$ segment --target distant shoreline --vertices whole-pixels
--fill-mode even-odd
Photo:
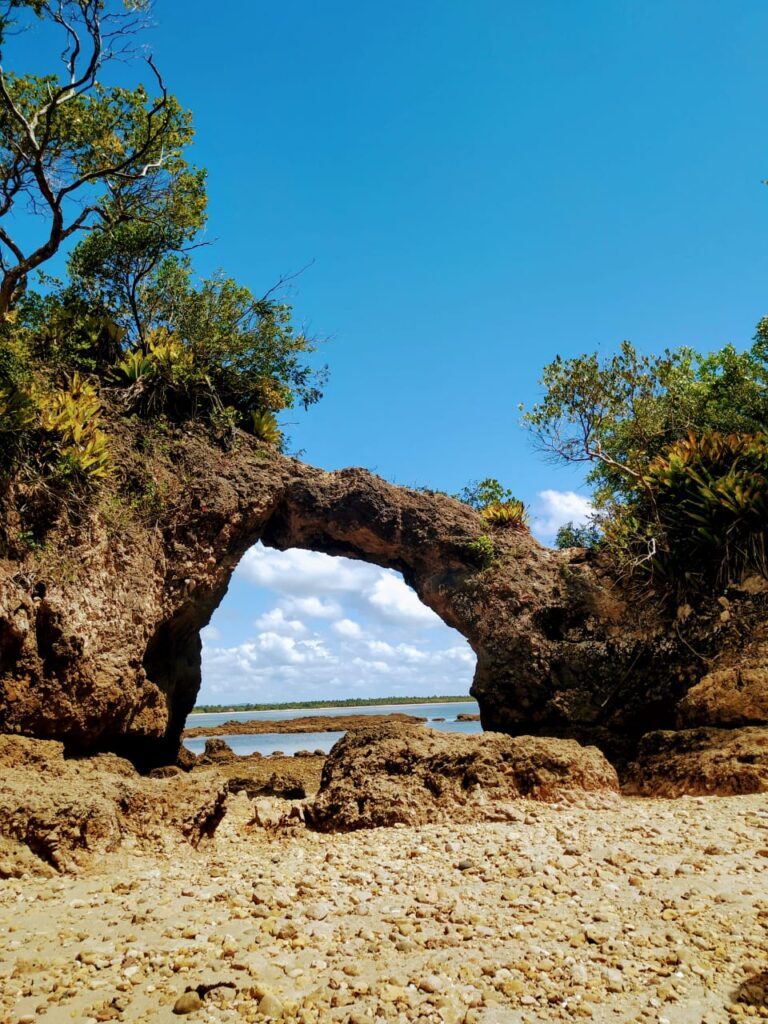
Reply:
[[[471,696],[436,696],[428,697],[398,698],[394,697],[361,699],[355,700],[322,701],[273,704],[204,705],[194,708],[189,716],[201,714],[236,714],[275,711],[310,711],[333,708],[347,708],[351,710],[356,708],[375,707],[428,706],[434,704],[459,703],[476,703]]]

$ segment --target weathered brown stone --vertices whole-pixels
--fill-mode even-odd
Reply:
[[[652,732],[642,738],[636,760],[629,768],[626,792],[645,796],[674,797],[685,795],[733,795],[768,792],[768,728],[747,727],[739,729],[698,728],[689,730]]]
[[[201,428],[179,427],[153,452],[137,446],[136,426],[116,416],[109,424],[116,465],[126,474],[150,471],[165,499],[156,519],[143,522],[127,510],[110,513],[108,503],[95,503],[86,517],[74,522],[65,503],[46,509],[45,544],[23,551],[11,539],[32,499],[17,482],[0,494],[0,638],[0,731],[61,740],[69,752],[116,751],[143,768],[177,761],[180,734],[200,686],[200,630],[209,622],[241,557],[258,539],[275,548],[300,547],[364,560],[400,571],[424,603],[467,638],[478,658],[471,692],[479,701],[483,728],[514,734],[554,735],[598,743],[618,763],[632,755],[639,736],[652,729],[673,728],[678,701],[700,676],[703,656],[718,670],[740,663],[745,646],[766,631],[768,595],[755,587],[731,595],[729,622],[722,622],[720,605],[696,610],[680,622],[659,602],[628,600],[598,557],[577,549],[554,551],[542,547],[524,530],[491,529],[474,510],[446,496],[397,487],[359,468],[327,473],[282,456],[242,434],[234,451],[222,451]],[[481,565],[474,542],[490,532],[496,554],[491,566]]]
[[[228,788],[225,781],[210,774],[199,779],[184,775],[160,779],[145,779],[138,775],[131,763],[112,754],[66,759],[62,743],[0,734],[0,836],[24,845],[41,860],[59,870],[70,868],[82,857],[117,848],[126,833],[155,844],[160,834],[171,831],[196,846],[203,836],[214,831],[223,813],[223,807]]]
[[[306,819],[316,830],[345,831],[398,824],[416,825],[444,821],[504,820],[510,816],[510,802],[523,797],[544,801],[566,801],[583,798],[586,793],[607,795],[618,792],[618,780],[614,769],[596,747],[584,747],[572,740],[524,736],[512,737],[496,733],[473,735],[432,731],[416,727],[379,726],[348,733],[333,748],[324,766],[320,790],[314,802],[306,808]]]
[[[707,726],[737,727],[751,725],[768,724],[768,664],[736,666],[709,673],[685,695],[677,707],[677,724],[679,728]]]

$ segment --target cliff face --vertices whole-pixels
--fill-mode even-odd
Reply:
[[[766,600],[761,592],[733,594],[728,617],[720,604],[708,613],[668,620],[654,607],[639,608],[625,600],[602,567],[580,551],[556,552],[543,548],[526,532],[493,530],[496,557],[489,567],[480,566],[473,542],[490,530],[473,510],[445,496],[397,487],[359,468],[328,473],[278,455],[244,435],[232,453],[216,448],[202,432],[176,430],[150,455],[136,453],[136,439],[126,427],[113,438],[124,474],[147,473],[163,503],[149,515],[112,497],[84,511],[13,483],[1,498],[6,556],[0,563],[0,731],[61,740],[70,751],[114,750],[145,767],[174,760],[185,717],[193,706],[200,683],[200,633],[223,596],[239,559],[257,540],[276,548],[300,547],[364,560],[400,571],[425,604],[467,637],[479,660],[471,693],[479,700],[484,728],[506,732],[569,736],[597,743],[619,763],[633,754],[638,737],[651,730],[675,727],[677,703],[718,658],[725,664],[747,644],[759,661]],[[11,542],[31,516],[38,539],[25,550]]]

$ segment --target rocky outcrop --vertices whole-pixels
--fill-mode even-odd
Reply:
[[[350,732],[334,746],[324,767],[320,790],[314,802],[305,809],[307,823],[319,831],[347,831],[398,824],[417,825],[448,821],[461,822],[505,820],[521,816],[511,803],[521,798],[552,802],[581,800],[588,794],[611,795],[619,790],[616,771],[595,747],[583,747],[571,740],[508,736],[495,733],[472,735],[383,726]]]
[[[600,745],[618,765],[633,757],[640,737],[648,731],[674,728],[681,698],[706,674],[740,665],[750,645],[765,643],[768,596],[762,589],[735,590],[721,603],[676,617],[654,603],[628,600],[599,559],[580,550],[557,552],[542,547],[524,530],[490,529],[474,510],[443,495],[397,487],[359,468],[327,473],[278,454],[243,434],[232,452],[218,448],[204,431],[179,427],[156,436],[115,415],[110,439],[120,480],[97,500],[75,502],[16,480],[0,496],[0,698],[0,731],[62,741],[68,753],[114,751],[144,769],[175,761],[179,739],[200,685],[200,630],[209,622],[241,557],[257,540],[276,548],[300,547],[364,560],[400,571],[422,601],[467,638],[478,658],[472,693],[480,704],[483,727],[500,732],[570,737]],[[495,554],[489,565],[477,540],[489,534]]]
[[[630,765],[626,787],[628,793],[646,796],[675,797],[686,795],[735,795],[768,792],[768,728],[749,727],[738,729],[704,728],[649,733],[641,739],[636,762]]]
[[[224,812],[224,800],[229,789],[223,779],[183,776],[160,780],[142,778],[129,762],[109,753],[80,759],[66,759],[62,743],[0,735],[0,840],[4,840],[6,860],[9,856],[8,842],[22,848],[18,855],[28,860],[26,851],[57,870],[69,870],[92,855],[116,849],[126,836],[156,846],[170,835],[197,845],[204,836],[212,834]]]
[[[690,689],[677,706],[677,724],[681,729],[702,726],[725,727],[729,728],[768,723],[768,663],[759,665],[734,666],[709,673]]]
[[[410,724],[426,722],[427,718],[401,713],[394,713],[386,715],[353,714],[345,715],[310,715],[281,720],[231,720],[216,726],[197,726],[192,725],[184,730],[183,738],[231,736],[236,735],[280,734],[345,731],[378,723],[384,724],[388,722]],[[458,715],[456,720],[461,721],[477,720],[480,716],[466,716]],[[188,721],[193,722],[196,716],[192,716]]]

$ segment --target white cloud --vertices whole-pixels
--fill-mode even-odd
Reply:
[[[212,625],[208,625],[201,630],[201,638],[204,644],[212,644],[220,640],[221,640],[221,633],[219,629]]]
[[[285,599],[282,603],[282,607],[287,611],[293,614],[310,618],[331,619],[336,619],[343,615],[342,607],[337,601],[323,600],[314,596],[307,597],[293,597]]]
[[[378,640],[368,640],[366,644],[367,650],[372,654],[380,656],[395,656],[395,648],[390,644],[384,641]]]
[[[441,621],[435,612],[425,606],[419,599],[413,590],[407,586],[401,578],[390,572],[383,572],[374,584],[368,596],[368,600],[373,607],[389,620],[430,627],[439,625]]]
[[[343,618],[333,624],[331,628],[340,636],[350,638],[357,638],[362,636],[362,629],[358,623],[348,618]]]
[[[318,552],[292,549],[282,552],[257,544],[246,553],[236,571],[242,577],[258,585],[272,589],[282,594],[294,596],[322,598],[326,593],[342,593],[357,592],[366,581],[370,584],[381,570],[366,563],[358,563],[346,558],[329,556]]]
[[[342,605],[348,605],[389,623],[395,622],[419,628],[440,626],[442,620],[423,604],[401,576],[391,570],[341,557],[334,557],[315,552],[292,549],[282,552],[258,544],[247,552],[236,571],[243,579],[276,592],[282,597],[281,606],[287,614],[304,618],[338,619],[346,617]]]
[[[254,624],[257,629],[287,635],[298,636],[307,633],[307,627],[299,619],[287,619],[283,608],[278,606],[258,618]]]
[[[291,663],[302,663],[308,659],[302,652],[293,638],[272,632],[260,633],[254,645],[260,653],[267,655],[270,664]]]
[[[476,658],[466,642],[420,601],[398,573],[365,563],[297,550],[280,552],[257,545],[246,554],[237,570],[241,585],[231,590],[218,614],[226,626],[227,646],[221,643],[221,634],[207,632],[203,655],[203,683],[200,702],[279,701],[358,696],[468,694]],[[248,584],[254,584],[254,599],[263,601],[265,593],[273,600],[242,637],[233,637],[232,623],[248,622],[242,604],[248,593]],[[228,608],[226,601],[240,604]]]
[[[573,491],[560,491],[549,489],[538,492],[533,508],[532,529],[542,540],[552,540],[561,526],[568,522],[572,522],[577,525],[587,522],[593,511],[591,503],[583,496]]]

